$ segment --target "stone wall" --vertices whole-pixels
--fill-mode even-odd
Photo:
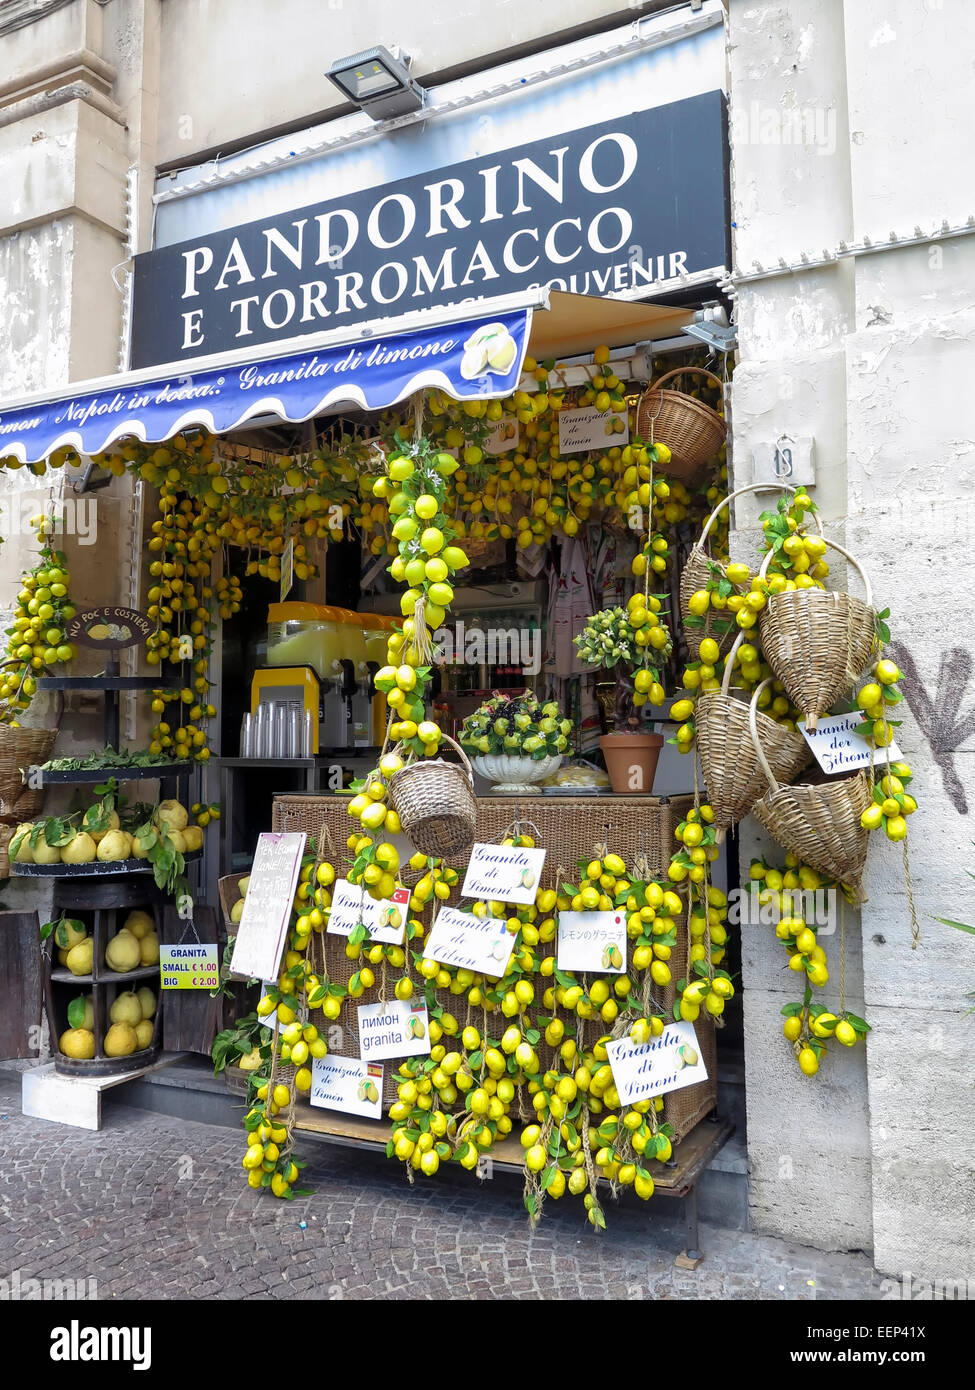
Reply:
[[[781,948],[753,927],[744,934],[745,1033],[752,1216],[757,1227],[829,1247],[865,1246],[883,1271],[955,1278],[972,1270],[975,1193],[970,1135],[975,1114],[971,1059],[972,1026],[963,996],[975,978],[975,942],[932,919],[975,920],[970,879],[975,802],[973,748],[972,613],[963,566],[975,532],[975,419],[969,407],[975,314],[971,294],[975,239],[968,235],[843,259],[822,269],[801,264],[849,246],[963,225],[974,210],[963,179],[973,91],[963,68],[975,37],[973,12],[949,1],[746,3],[731,0],[730,53],[740,362],[733,390],[734,484],[751,482],[751,453],[784,432],[815,437],[816,489],[828,534],[846,544],[869,572],[879,608],[888,606],[907,699],[897,741],[914,768],[919,812],[911,824],[910,867],[921,942],[913,949],[902,853],[879,834],[872,837],[863,912],[847,921],[846,1004],[872,1023],[866,1050],[832,1048],[815,1080],[803,1077],[791,1061],[775,1003],[797,993],[783,982]],[[740,506],[733,546],[740,558],[755,554],[758,502]],[[824,999],[838,1005],[838,943],[824,941],[833,968]],[[743,868],[759,839],[752,821],[743,839]],[[760,279],[780,258],[795,270]]]

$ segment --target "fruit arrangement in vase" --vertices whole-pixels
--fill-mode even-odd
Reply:
[[[555,701],[541,703],[531,691],[517,696],[509,696],[496,692],[467,718],[459,734],[459,743],[471,757],[476,771],[493,782],[492,791],[499,795],[530,794],[536,786],[558,768],[568,747],[572,724],[570,720],[562,716]]]

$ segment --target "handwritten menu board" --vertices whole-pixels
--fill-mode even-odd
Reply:
[[[279,968],[306,841],[306,834],[300,833],[265,833],[260,835],[236,938],[230,968],[232,974],[246,978],[277,979]]]

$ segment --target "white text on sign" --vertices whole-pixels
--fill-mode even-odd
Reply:
[[[627,940],[624,914],[618,911],[567,911],[559,913],[557,963],[559,969],[569,971],[583,971],[621,974],[626,970]]]
[[[707,1079],[707,1071],[700,1056],[700,1046],[692,1024],[688,1021],[667,1025],[659,1036],[644,1044],[635,1044],[627,1037],[605,1044],[616,1088],[623,1105],[629,1105],[651,1097],[698,1083]]]
[[[546,855],[546,849],[539,849],[478,843],[473,846],[462,890],[462,897],[514,902],[523,905],[533,904],[537,893]]]
[[[515,940],[514,935],[507,931],[504,918],[495,918],[489,915],[483,918],[449,908],[441,908],[424,947],[424,958],[434,960],[442,965],[466,969],[494,978],[501,978],[506,974]]]

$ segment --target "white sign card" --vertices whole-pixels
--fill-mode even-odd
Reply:
[[[358,1006],[358,1021],[361,1059],[365,1061],[429,1054],[431,1047],[429,1032],[429,1022],[426,1005],[396,999],[383,1003]]]
[[[621,974],[626,970],[627,940],[625,917],[622,911],[564,911],[559,913],[558,926],[557,963],[560,970]]]
[[[372,941],[399,945],[403,942],[408,918],[409,890],[405,888],[396,889],[390,900],[379,900],[372,897],[368,890],[345,879],[336,879],[332,889],[332,900],[326,932],[347,937],[360,922],[364,924]]]
[[[295,833],[263,833],[259,837],[242,914],[238,927],[230,969],[232,974],[247,978],[276,979],[278,972],[306,843],[305,832]]]
[[[520,426],[518,420],[501,420],[485,438],[483,444],[484,453],[492,455],[498,455],[516,450],[519,446],[520,440]]]
[[[838,774],[870,766],[872,750],[864,738],[854,731],[864,722],[861,712],[856,712],[819,718],[816,732],[808,732],[803,721],[797,721],[797,725],[822,770],[828,774]],[[896,744],[892,743],[886,748],[873,750],[874,767],[883,770],[889,750],[890,762],[900,759],[901,753]]]
[[[645,1044],[635,1044],[627,1037],[605,1044],[615,1085],[623,1105],[630,1105],[645,1099],[707,1080],[707,1072],[700,1055],[701,1049],[692,1023],[683,1021],[665,1026],[662,1033]]]
[[[625,445],[629,442],[628,412],[601,412],[593,407],[560,411],[558,417],[558,445],[560,454],[574,453]]]
[[[546,849],[525,848],[487,843],[474,843],[462,888],[462,897],[503,901],[526,905],[534,904],[546,855]]]
[[[370,1063],[329,1053],[325,1057],[312,1059],[312,1082],[309,1099],[311,1105],[377,1119],[382,1118],[383,1065],[378,1063]]]
[[[506,975],[516,936],[507,930],[504,919],[490,916],[480,917],[446,907],[440,910],[427,938],[424,948],[424,958],[434,960],[442,965],[467,969],[494,978],[500,978]]]

